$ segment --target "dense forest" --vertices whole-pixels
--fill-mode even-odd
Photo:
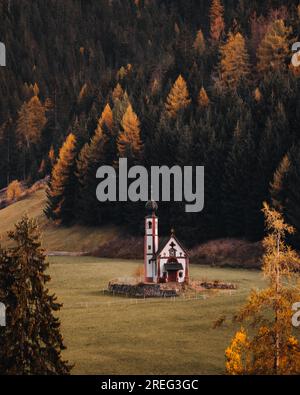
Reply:
[[[0,69],[0,188],[17,179],[31,183],[50,174],[46,212],[49,218],[66,225],[77,223],[94,226],[112,223],[124,226],[132,233],[142,232],[144,203],[99,203],[96,198],[96,169],[103,164],[117,165],[118,158],[127,157],[129,164],[156,165],[205,165],[205,208],[201,213],[185,214],[183,202],[159,203],[160,226],[164,234],[172,227],[190,245],[200,241],[221,237],[240,237],[258,241],[263,236],[264,224],[261,209],[265,199],[282,212],[290,223],[300,231],[300,69],[291,64],[293,42],[300,41],[300,1],[190,0],[38,0],[34,1],[0,0],[0,41],[6,44],[7,66]]]

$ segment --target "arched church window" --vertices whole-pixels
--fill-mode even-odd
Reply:
[[[151,229],[152,229],[152,221],[149,221],[148,224],[148,228]]]

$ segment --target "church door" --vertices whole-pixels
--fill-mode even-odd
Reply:
[[[177,271],[168,271],[168,282],[176,282],[177,280]]]

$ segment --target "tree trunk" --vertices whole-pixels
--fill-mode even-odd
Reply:
[[[275,317],[275,332],[276,330],[275,337],[275,374],[278,374],[280,365],[280,337],[278,325],[279,318],[278,305],[278,300],[280,284],[280,274],[278,265],[279,263],[279,259],[276,264],[275,286],[276,296]],[[277,238],[277,257],[279,257],[280,249],[280,236],[278,233]]]

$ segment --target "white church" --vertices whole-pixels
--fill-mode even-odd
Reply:
[[[148,213],[145,219],[144,255],[144,261],[145,283],[165,283],[170,282],[185,283],[189,283],[189,258],[186,250],[175,236],[174,231],[171,231],[171,235],[167,241],[168,242],[159,242],[158,229],[158,218],[156,214],[158,207],[157,203],[153,200],[149,200],[146,205],[146,209]]]

